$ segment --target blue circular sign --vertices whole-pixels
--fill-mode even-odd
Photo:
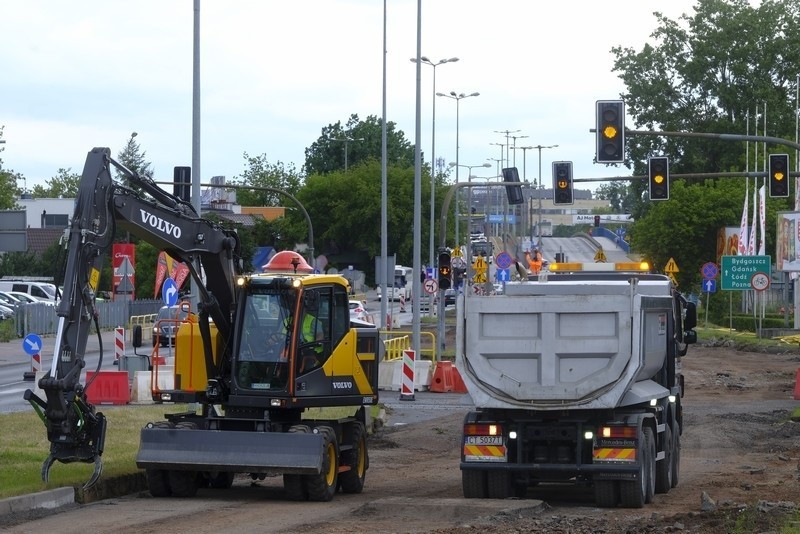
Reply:
[[[176,282],[171,278],[167,278],[164,282],[162,288],[162,299],[166,306],[174,306],[177,302],[179,294],[178,288]]]
[[[716,264],[712,262],[707,262],[701,267],[701,272],[706,279],[714,279],[718,274],[718,269]]]
[[[512,260],[511,255],[506,252],[502,252],[496,256],[496,266],[502,269],[506,269],[510,267]]]
[[[42,348],[42,341],[39,335],[33,334],[28,334],[23,340],[23,349],[27,354],[32,356],[40,353]]]

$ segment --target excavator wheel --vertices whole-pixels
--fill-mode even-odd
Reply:
[[[172,491],[169,482],[167,470],[157,469],[146,469],[146,478],[148,489],[153,497],[168,497],[172,495]],[[154,428],[166,428],[164,429],[174,428],[174,425],[168,421],[160,421],[153,424]]]
[[[306,489],[305,480],[303,475],[295,474],[284,474],[283,476],[284,488],[287,498],[293,501],[303,501],[308,500],[308,493]],[[308,425],[298,424],[289,428],[288,433],[311,433],[311,429]]]
[[[174,497],[188,498],[196,495],[200,482],[200,477],[198,471],[168,470],[168,479],[170,488]],[[191,422],[180,422],[175,425],[176,429],[196,430],[198,428],[196,424]]]
[[[368,462],[368,456],[366,440],[366,430],[362,422],[357,422],[353,424],[352,441],[352,449],[342,452],[340,463],[350,468],[339,475],[339,484],[343,493],[361,493],[363,489]]]
[[[322,426],[317,429],[325,438],[323,446],[322,469],[318,475],[305,475],[306,488],[309,500],[323,502],[330,501],[334,496],[338,483],[339,457],[339,449],[335,433],[333,428]]]

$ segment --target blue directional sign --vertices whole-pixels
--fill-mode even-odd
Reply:
[[[498,268],[496,271],[496,276],[498,281],[501,282],[506,282],[510,281],[510,269],[506,268]]]
[[[497,255],[496,260],[496,265],[501,269],[508,269],[512,263],[512,257],[506,252],[502,252]]]
[[[702,285],[702,291],[706,293],[714,293],[717,291],[716,284],[716,279],[704,279]]]
[[[164,282],[162,288],[162,299],[166,306],[174,306],[177,302],[179,294],[176,282],[171,278],[167,278]]]
[[[28,334],[23,340],[23,350],[29,355],[33,355],[40,354],[42,347],[42,342],[41,337],[35,334]]]

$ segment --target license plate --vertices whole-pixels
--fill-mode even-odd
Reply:
[[[503,445],[502,436],[465,436],[465,444],[470,445]]]

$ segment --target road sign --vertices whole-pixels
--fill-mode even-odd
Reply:
[[[599,248],[596,253],[594,257],[594,261],[597,262],[606,262],[606,257],[604,252],[602,248]]]
[[[487,273],[483,272],[481,273],[477,273],[474,277],[474,282],[477,283],[485,283],[487,280],[486,274]]]
[[[758,291],[762,291],[767,289],[770,285],[770,280],[769,275],[763,272],[756,272],[751,278],[750,284],[752,288]]]
[[[708,279],[703,280],[702,285],[702,291],[706,293],[715,293],[717,290],[716,283],[716,279]]]
[[[679,269],[674,259],[670,258],[664,270],[667,273],[675,273],[679,272]]]
[[[671,280],[672,284],[676,287],[679,285],[677,279],[674,274],[674,273],[669,272],[671,273],[667,273],[668,278]]]
[[[435,279],[427,278],[423,283],[424,290],[428,294],[433,294],[437,291],[438,287],[438,283]]]
[[[171,278],[167,278],[164,282],[162,288],[162,300],[166,306],[173,306],[177,303],[178,297],[178,290],[176,282]]]
[[[771,257],[767,255],[757,256],[743,256],[723,255],[721,263],[722,283],[721,290],[750,290],[754,288],[751,285],[751,279],[756,272],[767,273],[771,273]]]
[[[462,255],[461,248],[458,246],[454,248],[451,254],[451,257],[462,257]]]
[[[501,269],[508,269],[511,265],[513,261],[511,256],[506,252],[502,252],[497,255],[496,260],[496,265]]]
[[[42,341],[40,337],[36,334],[28,334],[23,340],[23,350],[29,355],[40,354],[42,346]]]
[[[451,257],[451,264],[452,268],[457,269],[464,269],[467,265],[465,260],[463,257],[457,256],[459,257]]]
[[[496,272],[497,280],[500,282],[506,282],[510,281],[510,269],[508,268],[498,268]]]
[[[712,262],[706,262],[701,268],[701,273],[705,279],[713,279],[717,277],[719,270],[716,264]]]
[[[484,273],[484,275],[488,268],[486,262],[482,257],[478,257],[474,263],[473,265],[473,269],[478,273]]]

